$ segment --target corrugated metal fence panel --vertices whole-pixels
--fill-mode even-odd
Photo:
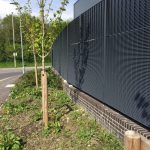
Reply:
[[[59,63],[59,67],[58,71],[61,75],[62,74],[62,70],[63,70],[61,62],[63,61],[61,61],[62,59],[62,32],[61,32],[58,38],[59,42],[58,46],[57,44],[58,48],[58,53],[57,53],[59,57],[59,61],[58,59]]]
[[[57,45],[60,44],[58,42],[58,38],[53,45],[53,60],[52,58],[53,63],[52,63],[54,68],[57,70],[59,70],[59,60],[58,62],[59,58],[58,56],[60,55],[58,55],[59,53]]]
[[[80,39],[80,29],[81,31],[80,24],[80,18],[81,17],[77,18],[68,26],[68,82],[72,84],[73,85],[77,86],[76,79],[76,73],[77,75],[76,71],[78,67],[76,63],[77,61],[78,63],[78,57],[77,59],[76,55],[80,54],[80,43],[79,45]]]
[[[150,0],[107,0],[108,4],[107,8],[109,13],[107,14],[108,18],[107,27],[107,40],[106,59],[107,57],[106,66],[106,85],[104,102],[105,102],[116,109],[150,128],[150,66]]]
[[[61,50],[60,48],[61,57],[60,55],[61,59],[60,61],[61,67],[61,74],[63,78],[67,80],[67,69],[68,59],[68,55],[67,57],[68,52],[67,49],[68,51],[67,45],[68,47],[67,43],[68,45],[67,38],[67,29],[66,27],[60,35],[61,35]]]
[[[102,2],[97,5],[96,5],[81,15],[81,25],[82,27],[80,31],[81,36],[80,47],[80,53],[76,56],[78,59],[76,71],[76,82],[77,82],[76,86],[80,89],[93,96],[99,99],[103,99],[104,87],[103,88],[104,82],[104,24],[104,1],[102,1]]]
[[[114,108],[124,114],[150,128],[150,55],[150,0],[103,0],[71,22],[67,28],[69,34],[66,34],[66,29],[61,33],[54,44],[53,57],[53,66],[62,76],[67,77],[68,82],[92,96]],[[106,9],[106,17],[105,14],[105,7]]]

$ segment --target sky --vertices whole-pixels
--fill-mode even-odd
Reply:
[[[10,4],[10,2],[13,2],[10,0],[0,0],[0,18],[2,18],[6,16],[7,15],[11,14],[13,12],[15,14],[17,14],[15,7],[15,6]],[[69,19],[73,19],[73,7],[74,3],[78,0],[69,0],[69,4],[67,5],[66,10],[63,14],[62,18],[65,20]],[[39,12],[38,6],[37,4],[37,0],[31,0],[32,12],[33,15],[38,16]],[[54,11],[58,9],[60,5],[61,0],[53,0],[53,4],[52,9],[53,7]],[[28,0],[18,0],[19,4],[22,6],[24,6],[27,1]],[[46,0],[49,1],[50,3],[50,0]]]

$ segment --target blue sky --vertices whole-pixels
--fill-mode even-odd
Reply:
[[[9,14],[11,14],[13,12],[16,14],[15,6],[8,4],[12,1],[10,0],[0,0],[0,17],[2,18]],[[62,18],[65,19],[72,19],[73,17],[73,7],[74,3],[78,0],[69,0],[69,3],[66,8],[66,12],[64,12]],[[31,0],[32,4],[32,9],[33,15],[36,15],[37,16],[39,12],[38,6],[37,4],[37,0]],[[53,0],[53,7],[51,7],[55,10],[54,11],[58,9],[60,5],[61,0]],[[28,1],[26,0],[18,0],[18,2],[22,5],[20,6],[24,6],[24,4]],[[50,0],[46,0],[49,1],[50,3]]]

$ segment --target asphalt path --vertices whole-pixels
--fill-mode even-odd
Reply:
[[[0,105],[4,103],[7,99],[11,90],[11,89],[15,84],[15,83],[20,76],[22,76],[22,70],[21,68],[11,69],[13,68],[8,68],[6,69],[0,69]],[[26,71],[32,70],[32,68],[26,68]]]

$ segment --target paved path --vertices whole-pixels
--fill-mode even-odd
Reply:
[[[21,68],[13,69],[9,68],[11,69],[8,68],[6,69],[0,69],[0,105],[5,102],[9,95],[11,89],[16,80],[22,75],[22,71]],[[25,69],[27,70],[31,70],[31,68],[27,68],[29,69]]]

